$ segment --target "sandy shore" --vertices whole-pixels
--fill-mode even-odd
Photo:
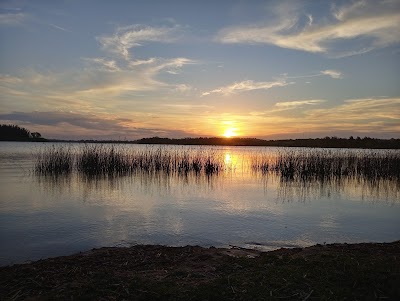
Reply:
[[[103,248],[73,255],[42,260],[27,264],[0,267],[1,300],[191,300],[370,300],[380,299],[389,300],[400,300],[400,240],[392,243],[346,244],[318,245],[301,249],[284,249],[268,252],[240,249],[203,248],[198,246],[170,247],[151,245],[140,245],[128,248]]]

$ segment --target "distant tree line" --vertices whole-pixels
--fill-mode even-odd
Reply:
[[[11,125],[3,124],[1,125],[0,126],[0,141],[46,141],[46,139],[42,138],[40,133],[38,132],[31,132],[25,128],[21,127],[17,125]]]
[[[328,148],[355,148],[394,149],[400,149],[400,139],[379,139],[367,137],[362,138],[358,137],[356,138],[352,137],[347,138],[330,137],[311,139],[297,139],[275,140],[265,140],[254,138],[221,138],[217,137],[209,138],[193,138],[173,139],[156,137],[148,138],[144,138],[139,140],[133,141],[133,143],[144,144],[165,144],[188,145],[215,145],[238,146],[269,146],[292,147],[305,147]]]
[[[232,138],[210,137],[188,138],[174,139],[158,137],[144,138],[137,140],[130,141],[106,140],[57,140],[55,139],[49,140],[42,138],[40,133],[36,132],[31,132],[24,128],[17,125],[10,125],[2,124],[0,127],[0,141],[41,141],[64,142],[99,143],[116,143],[139,144],[154,144],[177,145],[212,145],[235,146],[267,146],[290,147],[303,147],[326,148],[354,148],[387,149],[400,149],[400,139],[379,139],[367,137],[362,138],[350,136],[349,138],[328,137],[312,139],[304,139],[266,140],[254,138]]]

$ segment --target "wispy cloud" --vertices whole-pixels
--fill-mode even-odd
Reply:
[[[7,12],[3,13],[0,13],[0,26],[22,26],[28,29],[32,28],[32,26],[42,25],[65,32],[71,32],[71,31],[61,26],[57,25],[53,23],[46,22],[46,21],[39,18],[33,14],[24,12],[21,12],[21,9],[6,9]]]
[[[281,135],[285,133],[287,137],[292,138],[299,134],[299,129],[302,133],[306,133],[314,137],[320,137],[326,135],[340,135],[341,132],[347,135],[360,135],[384,137],[399,137],[400,129],[400,98],[380,98],[350,99],[337,103],[320,100],[312,100],[284,102],[278,103],[275,107],[268,110],[249,112],[251,121],[260,132],[265,134],[265,129],[270,129],[270,134]],[[294,114],[291,109],[296,109],[296,114]],[[324,107],[316,106],[324,103]]]
[[[285,108],[295,108],[300,107],[306,105],[315,105],[320,104],[326,102],[326,100],[303,100],[299,101],[293,101],[283,102],[279,102],[275,104],[276,107]]]
[[[201,109],[210,109],[214,108],[213,106],[200,104],[165,104],[162,106],[168,107],[180,109],[187,110],[191,110],[200,108]]]
[[[182,57],[177,57],[179,58],[166,59],[162,59],[160,58],[154,59],[155,65],[151,67],[151,71],[154,72],[158,72],[163,70],[168,71],[174,71],[178,73],[180,68],[181,68],[186,65],[196,64],[198,63],[194,60]]]
[[[193,87],[189,85],[185,84],[180,84],[176,85],[176,86],[174,90],[174,92],[178,92],[183,93],[189,92],[193,90]]]
[[[182,93],[186,93],[191,90],[189,87],[179,83],[170,84],[159,79],[159,75],[164,72],[170,74],[179,74],[184,66],[198,63],[194,60],[183,57],[170,58],[152,57],[139,59],[134,57],[131,52],[131,48],[137,47],[149,42],[169,43],[175,41],[179,36],[181,26],[175,23],[169,26],[158,27],[138,24],[122,27],[117,27],[113,35],[104,35],[96,38],[100,43],[101,48],[105,51],[105,57],[83,58],[86,64],[86,68],[80,72],[79,81],[79,87],[75,89],[78,93],[83,93],[87,95],[117,94],[121,94],[132,91],[155,91],[161,89],[169,89],[176,92]]]
[[[80,81],[77,84],[81,87],[75,90],[91,95],[107,93],[116,94],[120,94],[131,91],[155,91],[161,89],[169,89],[178,92],[187,92],[190,90],[178,84],[171,84],[157,79],[160,73],[172,70],[177,72],[186,65],[195,64],[195,61],[187,58],[174,58],[170,59],[156,58],[152,58],[147,60],[143,60],[139,63],[136,61],[132,61],[132,64],[119,64],[115,59],[99,58],[86,58],[85,61],[89,64],[86,70],[81,71]]]
[[[345,121],[355,122],[356,123],[360,121],[370,122],[375,121],[390,122],[396,122],[400,129],[400,98],[366,98],[364,99],[354,99],[346,100],[341,104],[333,108],[321,109],[316,109],[309,112],[309,118],[313,118],[321,120],[338,122]]]
[[[247,81],[236,82],[230,85],[225,86],[221,87],[202,93],[202,96],[207,96],[214,93],[218,94],[227,95],[233,94],[241,92],[256,90],[266,90],[270,89],[274,87],[282,87],[290,84],[284,80],[280,80],[269,82],[259,82],[251,80],[245,80]]]
[[[5,114],[0,114],[0,121],[10,122],[28,126],[32,129],[39,131],[48,138],[55,137],[65,139],[134,139],[145,137],[159,136],[178,137],[186,137],[191,135],[182,130],[174,130],[162,129],[154,127],[145,127],[140,123],[128,118],[122,118],[110,115],[102,115],[89,113],[85,114],[67,111],[35,111],[33,112],[13,112]]]
[[[282,78],[283,77],[286,79],[294,79],[307,78],[311,78],[325,76],[329,76],[334,79],[342,79],[343,77],[343,75],[341,71],[329,69],[328,70],[324,70],[317,73],[312,74],[300,75],[291,76],[286,73],[282,74]]]
[[[56,29],[59,30],[66,32],[69,32],[70,34],[71,31],[63,27],[50,23],[47,24],[47,25]]]
[[[27,14],[18,12],[19,13],[4,13],[0,14],[0,25],[10,26],[14,26],[23,24],[28,18],[28,16]]]
[[[137,24],[123,27],[118,27],[113,35],[104,35],[97,38],[103,49],[111,53],[119,56],[127,60],[131,60],[130,49],[143,45],[140,43],[151,42],[162,42],[166,43],[174,41],[177,37],[176,36],[180,28],[177,24],[171,27],[155,27]]]
[[[117,71],[121,71],[121,68],[118,67],[116,60],[104,58],[105,57],[99,57],[95,58],[83,58],[84,62],[85,61],[91,65],[96,66],[101,69],[104,70],[113,72]]]
[[[0,84],[12,84],[21,83],[22,81],[22,79],[14,76],[12,76],[8,74],[0,74]]]
[[[302,13],[289,9],[286,2],[275,8],[275,17],[270,24],[255,24],[247,26],[236,26],[223,29],[218,33],[216,40],[223,43],[259,43],[275,45],[279,47],[299,50],[316,53],[336,53],[337,56],[352,55],[359,53],[364,53],[377,48],[384,47],[400,42],[400,35],[398,29],[400,25],[400,1],[372,1],[362,0],[338,7],[334,7],[331,12],[331,16],[326,16],[324,22],[316,23],[311,15],[307,15],[309,20],[305,26],[301,26]],[[340,41],[348,41],[349,49],[341,49],[338,45]],[[352,44],[351,40],[358,38],[357,43]]]
[[[107,49],[106,55],[102,57],[91,57],[81,58],[84,62],[82,68],[76,68],[61,72],[39,72],[32,69],[21,72],[20,78],[2,75],[0,81],[3,85],[2,91],[9,95],[18,95],[14,92],[29,93],[33,95],[40,95],[44,98],[73,99],[92,99],[109,96],[116,97],[139,91],[159,91],[187,94],[193,89],[188,85],[175,82],[169,83],[159,75],[163,73],[176,74],[180,73],[183,67],[190,64],[198,63],[191,59],[183,57],[169,58],[153,57],[137,59],[130,57],[129,49],[146,42],[171,42],[176,38],[175,34],[179,31],[180,25],[175,25],[168,27],[154,27],[143,25],[135,25],[117,28],[114,35],[99,38],[102,47]],[[4,87],[7,82],[8,87]]]
[[[335,79],[341,79],[342,77],[342,73],[340,71],[334,70],[323,70],[325,71],[321,71],[321,74],[329,76]]]

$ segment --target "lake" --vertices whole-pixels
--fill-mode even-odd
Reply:
[[[128,246],[136,244],[160,244],[172,246],[194,245],[223,247],[234,246],[270,250],[282,247],[304,247],[319,243],[389,242],[400,239],[400,188],[399,177],[375,180],[352,177],[341,177],[307,180],[285,179],[273,172],[265,173],[254,169],[254,162],[262,158],[275,158],[281,154],[295,152],[300,153],[313,151],[309,149],[291,149],[263,147],[185,146],[162,146],[163,151],[190,154],[210,154],[220,162],[221,168],[218,172],[208,173],[149,172],[140,171],[110,176],[85,176],[76,170],[58,176],[39,174],[34,171],[38,156],[53,144],[45,143],[0,142],[0,265],[16,263],[69,254],[105,246]],[[156,145],[118,145],[125,152],[154,152],[161,148]],[[74,154],[79,152],[83,144],[54,144],[54,146],[67,148]],[[372,150],[325,150],[326,152],[367,153]],[[399,151],[373,150],[374,155],[382,153]]]

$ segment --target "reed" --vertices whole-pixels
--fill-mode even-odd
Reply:
[[[154,148],[150,147],[146,149],[138,150],[130,150],[114,145],[110,146],[100,145],[85,145],[74,152],[60,148],[53,147],[45,150],[39,154],[35,167],[35,170],[42,174],[50,174],[56,172],[66,171],[71,172],[74,170],[81,174],[91,176],[111,176],[128,174],[136,172],[143,172],[152,173],[163,172],[167,174],[186,174],[190,173],[211,175],[221,172],[224,168],[224,163],[222,157],[215,152],[199,150],[198,151],[188,150],[171,150],[161,147]]]
[[[35,165],[34,171],[38,174],[45,175],[55,175],[68,174],[73,171],[74,161],[74,157],[71,148],[67,147],[55,147],[54,145],[39,152]]]
[[[328,150],[303,150],[299,151],[289,151],[279,153],[277,157],[272,159],[265,155],[257,156],[253,158],[251,166],[254,171],[264,173],[274,173],[284,180],[322,181],[345,178],[360,179],[371,181],[388,180],[400,181],[400,153],[396,151],[376,152],[363,152]]]
[[[58,174],[67,174],[75,171],[82,174],[92,176],[112,176],[128,174],[138,172],[155,173],[162,172],[168,174],[187,174],[192,173],[196,175],[204,174],[208,175],[217,174],[224,171],[228,168],[225,164],[222,154],[211,149],[202,149],[194,150],[160,147],[150,147],[143,149],[130,149],[126,147],[115,145],[97,145],[85,145],[74,150],[67,147],[50,147],[39,153],[35,166],[35,171],[39,174],[47,175]],[[371,181],[389,180],[400,181],[400,151],[356,151],[303,149],[299,150],[282,151],[275,155],[261,153],[250,157],[250,167],[253,172],[260,172],[265,175],[273,174],[286,181],[300,180],[305,181],[321,181],[340,180],[345,178]]]
[[[116,175],[125,174],[131,171],[131,167],[129,163],[129,159],[127,155],[123,150],[118,148],[114,146],[108,147],[101,145],[85,145],[82,149],[77,152],[76,157],[76,168],[78,172],[88,175]]]

